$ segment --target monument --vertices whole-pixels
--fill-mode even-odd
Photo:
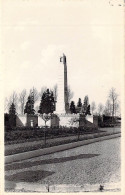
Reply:
[[[58,67],[58,94],[57,98],[56,109],[55,113],[59,119],[59,126],[63,126],[68,127],[73,126],[73,124],[71,124],[75,116],[76,119],[76,115],[78,117],[80,116],[77,114],[71,114],[70,112],[68,98],[68,92],[67,75],[67,64],[66,55],[65,57],[64,53],[62,57],[60,57],[60,63]],[[75,123],[75,126],[78,126],[78,124],[76,125]]]
[[[58,117],[59,121],[59,126],[70,127],[79,127],[79,126],[84,118],[80,113],[75,114],[71,114],[69,107],[68,97],[68,93],[67,76],[67,64],[66,55],[65,57],[64,53],[62,57],[60,57],[60,63],[58,67],[58,94],[57,98],[56,109],[54,113]],[[88,118],[86,119],[89,121],[91,120]],[[92,118],[91,121],[92,123],[93,117],[90,118]]]
[[[68,93],[67,78],[67,66],[66,55],[65,57],[64,53],[62,57],[60,57],[60,63],[58,69],[58,93],[57,100],[56,109],[56,113],[61,114],[63,114],[70,113],[68,99]]]

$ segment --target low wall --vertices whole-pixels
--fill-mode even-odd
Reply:
[[[35,127],[38,126],[38,116],[36,115],[32,115],[27,114],[23,115],[16,115],[16,127],[22,127],[26,126],[31,127],[31,126]]]
[[[51,119],[51,127],[54,127],[59,128],[59,122],[60,120],[58,116],[57,115],[53,115]]]
[[[96,142],[97,142],[110,139],[120,137],[121,135],[121,133],[117,133],[119,134],[114,134],[101,137],[89,139],[90,140],[86,140],[75,142],[62,145],[55,146],[47,148],[31,151],[26,152],[13,155],[5,156],[5,163],[10,163],[22,160],[25,160],[31,158],[37,157],[43,155],[57,152],[70,149],[81,146],[89,144]]]
[[[26,126],[26,115],[16,115],[16,127],[21,127]]]
[[[29,127],[37,127],[38,125],[38,116],[37,115],[33,115],[27,114],[27,120],[26,125]]]
[[[86,120],[92,123],[93,123],[93,115],[87,115],[86,118]]]
[[[79,114],[60,114],[59,116],[58,114],[59,120],[59,126],[68,127],[74,127],[78,128],[79,126],[79,121],[78,123],[79,118]]]
[[[86,118],[86,125],[85,123],[85,118],[79,114],[56,114],[58,115],[53,116],[53,118],[47,121],[46,124],[47,126],[51,127],[57,127],[61,126],[66,127],[74,127],[78,128],[79,126],[84,127],[85,125],[88,127],[94,127],[98,125],[95,125],[95,120],[93,120],[93,116],[87,115]],[[16,115],[16,127],[21,127],[25,126],[30,127],[37,127],[37,126],[41,127],[45,126],[45,122],[40,115],[34,115],[26,114],[24,115]]]
[[[38,115],[38,126],[41,127],[45,126],[45,122],[40,115],[39,117]],[[46,125],[50,127],[51,126],[51,122],[50,121],[52,120],[48,120],[46,123]]]

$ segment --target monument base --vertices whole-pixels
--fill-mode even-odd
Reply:
[[[51,118],[51,119],[46,122],[46,125],[49,127],[57,128],[60,127],[77,127],[75,128],[82,127],[98,127],[98,117],[91,115],[87,115],[85,118],[85,116],[78,113],[76,114],[60,113],[56,114],[54,113]],[[40,115],[30,115],[24,114],[26,115],[17,115],[16,118],[16,127],[27,126],[31,127],[31,126],[33,122],[33,127],[40,126],[38,127],[42,127],[45,126],[45,122]]]
[[[57,114],[57,115],[59,119],[59,126],[62,127],[79,127],[79,114],[68,114],[62,113],[64,114]]]
[[[59,120],[59,127],[70,127],[68,128],[73,127],[77,127],[75,128],[89,126],[94,127],[95,125],[93,122],[93,115],[90,116],[90,115],[85,116],[80,114],[81,113],[73,114],[67,114],[64,113],[60,114],[56,114]]]

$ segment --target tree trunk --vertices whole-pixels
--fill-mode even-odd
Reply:
[[[46,122],[45,120],[45,124],[44,135],[44,144],[46,147]]]

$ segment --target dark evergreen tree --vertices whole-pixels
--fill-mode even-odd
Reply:
[[[16,113],[16,109],[14,103],[12,103],[9,109],[9,114],[11,115],[15,115]]]
[[[31,93],[28,97],[28,99],[25,106],[24,113],[25,115],[25,113],[29,114],[33,114],[34,115],[35,114],[34,105],[34,98],[32,94]]]
[[[8,123],[9,127],[13,127],[12,128],[16,126],[16,110],[15,105],[13,102],[10,106],[9,110],[9,114],[8,119],[9,119]]]
[[[92,114],[90,112],[90,107],[89,100],[88,96],[85,96],[83,105],[82,110],[82,111],[85,115],[89,114],[88,115]]]
[[[85,114],[88,115],[86,114],[91,115],[90,110],[90,105],[88,105],[87,108],[87,110]]]
[[[76,113],[75,105],[74,101],[71,101],[70,108],[71,113]]]
[[[84,112],[86,115],[88,104],[89,106],[89,101],[88,96],[86,96],[84,97],[83,108],[82,106],[83,110],[83,114]]]
[[[55,102],[53,92],[48,89],[43,93],[41,100],[39,108],[38,113],[42,114],[46,113],[45,114],[53,113],[53,112],[55,109]]]
[[[82,105],[81,98],[78,99],[77,107],[82,107]]]

